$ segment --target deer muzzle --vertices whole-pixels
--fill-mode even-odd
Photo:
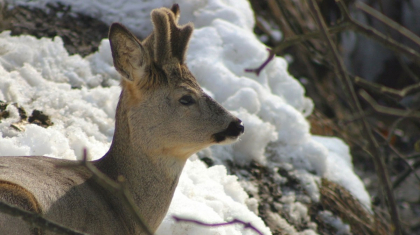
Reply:
[[[244,127],[243,123],[240,119],[236,119],[230,123],[226,129],[213,135],[213,137],[216,143],[220,143],[225,141],[226,140],[236,140],[240,135],[244,133]]]

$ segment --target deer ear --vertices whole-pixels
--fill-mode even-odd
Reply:
[[[109,37],[114,65],[114,66],[118,72],[122,75],[122,77],[131,81],[135,81],[135,76],[142,72],[149,61],[148,56],[144,48],[139,40],[129,31],[122,24],[118,23],[113,23],[110,28]]]

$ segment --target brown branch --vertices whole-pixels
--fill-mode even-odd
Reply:
[[[388,199],[390,212],[394,227],[394,234],[398,235],[401,234],[401,227],[398,212],[386,166],[379,150],[379,146],[365,117],[362,115],[363,131],[368,138],[369,142],[365,149],[367,153],[373,157],[378,176],[385,191]],[[343,63],[340,57],[337,49],[327,31],[327,27],[324,21],[323,17],[315,0],[310,0],[308,3],[315,17],[315,20],[318,26],[321,31],[326,42],[331,51],[335,67],[335,71],[343,86],[346,83],[346,87],[342,90],[347,92],[350,98],[353,109],[360,114],[364,114],[351,81],[347,74]],[[351,22],[356,25],[349,15],[346,6],[341,0],[336,0],[343,15]],[[417,61],[420,61],[420,56],[418,56]],[[365,29],[364,25],[359,27]],[[369,28],[369,33],[371,34],[370,30]]]
[[[356,2],[356,7],[360,8],[365,9],[365,12],[369,14],[369,11],[371,16],[376,18],[384,23],[384,24],[390,26],[386,28],[387,36],[390,36],[389,28],[392,28],[400,33],[404,35],[404,32],[399,31],[399,27],[403,27],[391,19],[386,16],[384,12],[384,8],[383,1],[379,0],[379,3],[380,13],[378,12],[374,9],[365,4],[360,2]],[[396,55],[396,57],[404,72],[406,72],[408,76],[412,78],[414,82],[420,82],[420,80],[418,76],[410,69],[404,61],[401,55]],[[417,38],[419,42],[420,40],[419,38],[410,31],[406,32],[417,41],[416,40],[415,38]]]
[[[408,159],[413,159],[420,158],[420,153],[413,153],[408,155],[407,156]]]
[[[410,168],[408,168],[395,179],[393,183],[393,188],[396,189],[408,176],[418,168],[420,168],[420,160],[416,160],[411,166],[410,164]],[[418,177],[417,174],[416,176]]]
[[[356,8],[360,9],[366,13],[382,22],[386,25],[395,30],[406,37],[411,40],[418,45],[420,45],[420,38],[409,30],[403,26],[397,23],[383,14],[375,10],[375,9],[360,1],[357,1],[355,4]]]
[[[415,112],[412,110],[404,110],[393,108],[383,106],[379,104],[364,90],[360,90],[359,93],[361,97],[371,105],[373,109],[380,113],[385,114],[402,117],[420,118],[420,112]]]
[[[415,177],[419,182],[420,184],[420,176],[415,172],[415,168],[417,167],[416,163],[413,164],[413,166],[407,161],[407,157],[403,154],[398,151],[400,150],[398,150],[388,142],[388,138],[385,137],[380,131],[376,130],[375,129],[376,134],[385,140],[388,146],[397,156],[399,158],[408,166],[408,168],[405,172],[407,173],[407,177],[412,171]],[[394,181],[393,185],[393,189],[395,189],[398,185],[400,182],[396,184]],[[400,179],[401,181],[404,179]],[[402,119],[403,118],[399,119],[402,120]],[[390,136],[392,135],[391,133]]]
[[[409,95],[416,93],[420,91],[420,83],[414,84],[406,87],[400,90],[395,89],[391,88],[372,82],[366,80],[362,78],[356,76],[353,80],[357,84],[365,88],[377,91],[377,92],[391,95],[399,98],[403,98]]]
[[[237,219],[233,219],[232,221],[220,223],[206,223],[199,221],[191,219],[181,218],[176,216],[172,216],[175,221],[178,222],[183,222],[194,223],[198,225],[210,227],[214,227],[225,226],[235,224],[242,224],[244,227],[244,229],[250,229],[259,234],[260,235],[265,235],[251,224],[252,223],[242,221],[242,220]]]
[[[377,30],[371,27],[362,24],[351,17],[347,9],[345,4],[340,0],[336,0],[336,4],[337,3],[343,16],[345,21],[351,24],[351,29],[382,44],[384,46],[398,54],[402,54],[408,57],[414,61],[418,64],[420,64],[420,54],[411,48],[401,44],[387,36],[381,33]]]
[[[365,36],[375,40],[396,53],[404,55],[412,59],[418,64],[420,64],[420,54],[411,48],[399,43],[391,38],[385,35],[373,28],[362,24],[352,18],[345,7],[345,5],[340,5],[342,1],[337,1],[340,8],[343,13],[344,18],[343,22],[336,26],[328,28],[328,33],[333,34],[338,33],[347,30],[353,30],[364,35]],[[290,46],[321,36],[321,32],[317,31],[308,33],[289,37],[283,40],[279,45],[274,48],[274,52],[277,53]],[[410,39],[417,41],[419,41],[410,35]],[[408,33],[404,31],[405,32],[399,32],[405,35]]]
[[[126,206],[132,214],[138,225],[140,225],[144,231],[148,235],[154,235],[145,223],[142,215],[135,203],[133,198],[126,185],[125,180],[122,176],[118,176],[118,182],[116,182],[111,179],[106,175],[97,169],[91,162],[87,161],[87,151],[88,150],[84,149],[83,156],[83,160],[73,164],[69,164],[58,166],[61,167],[70,167],[83,166],[87,168],[92,174],[92,179],[102,187],[120,198],[122,203]]]
[[[0,201],[0,211],[7,214],[15,217],[19,217],[26,222],[32,226],[37,227],[41,229],[51,231],[58,234],[75,235],[88,235],[84,233],[71,229],[57,223],[51,221],[45,218],[41,215],[37,213],[27,211],[2,201]],[[14,226],[10,224],[9,226]]]
[[[392,138],[394,135],[394,133],[398,126],[401,122],[402,121],[408,117],[401,117],[396,120],[395,120],[391,126],[388,131],[389,133],[386,139],[386,142],[390,145]]]
[[[303,34],[291,36],[286,38],[282,41],[273,49],[276,54],[279,53],[286,48],[311,39],[317,38],[322,36],[320,31],[313,31],[315,32],[311,32]],[[345,22],[329,28],[328,27],[328,32],[331,34],[336,34],[344,31],[348,29],[349,29],[350,26],[351,25]]]
[[[133,198],[126,185],[125,180],[122,176],[118,177],[118,182],[114,181],[107,176],[96,168],[92,163],[87,161],[87,152],[85,148],[84,150],[83,161],[80,163],[84,166],[92,173],[92,178],[100,185],[105,189],[119,196],[123,202],[133,215],[138,225],[140,225],[144,231],[148,235],[154,235],[149,228],[145,223],[142,215],[135,203]]]
[[[269,53],[268,57],[258,68],[252,69],[245,69],[245,72],[255,73],[258,77],[259,76],[260,72],[267,66],[270,61],[274,58],[275,54],[271,49],[267,48],[267,50]]]

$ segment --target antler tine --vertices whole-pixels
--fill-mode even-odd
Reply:
[[[154,56],[155,62],[162,65],[166,63],[170,59],[168,55],[171,55],[170,34],[169,17],[167,13],[165,8],[161,8],[152,11],[151,15],[152,21],[154,25]]]
[[[193,30],[193,25],[190,23],[186,25],[182,26],[178,26],[178,20],[180,13],[179,6],[176,4],[174,4],[171,9],[163,8],[157,9],[152,12],[152,20],[154,24],[154,56],[155,60],[158,64],[163,65],[167,63],[176,62],[182,64],[185,58],[185,54],[189,40]],[[173,61],[174,58],[177,61]]]

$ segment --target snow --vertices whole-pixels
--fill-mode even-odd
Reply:
[[[313,104],[298,81],[287,73],[287,62],[278,56],[258,75],[244,72],[244,68],[256,68],[267,58],[266,48],[253,33],[254,17],[248,2],[244,0],[214,0],[202,1],[182,0],[177,2],[181,9],[181,23],[192,21],[196,26],[188,49],[187,64],[201,85],[210,95],[244,121],[246,131],[240,141],[232,145],[211,147],[202,153],[220,163],[230,160],[242,165],[254,160],[271,167],[288,164],[297,169],[296,174],[313,201],[319,201],[319,178],[325,177],[346,187],[369,209],[370,205],[369,196],[360,180],[354,173],[348,146],[338,139],[310,135],[310,127],[305,118],[312,112]],[[55,125],[45,128],[30,124],[25,125],[25,131],[19,132],[9,126],[20,120],[16,106],[9,105],[10,117],[0,122],[0,155],[42,155],[59,158],[76,159],[81,157],[83,147],[87,148],[92,159],[100,158],[108,150],[114,129],[115,108],[118,100],[120,89],[118,85],[119,77],[113,66],[108,39],[104,39],[100,45],[99,51],[84,58],[77,55],[69,56],[60,37],[50,39],[27,36],[11,37],[7,31],[0,34],[0,100],[17,103],[29,112],[37,108],[50,116]],[[254,234],[238,225],[215,228],[207,228],[185,223],[175,223],[171,216],[191,217],[208,223],[218,223],[236,218],[249,221],[265,234],[272,234],[255,212],[257,207],[255,199],[250,199],[235,176],[228,175],[223,164],[207,168],[194,154],[186,164],[169,211],[157,233],[178,235],[183,234]],[[143,38],[153,30],[149,15],[152,9],[163,6],[170,7],[174,1],[103,0],[99,1],[61,0],[62,3],[72,5],[72,10],[97,17],[108,23],[119,21]],[[307,218],[307,209],[301,204],[291,202],[289,210],[293,210],[293,219],[299,220]],[[40,6],[56,0],[25,1],[18,0],[14,2]],[[313,234],[308,230],[304,234]]]

